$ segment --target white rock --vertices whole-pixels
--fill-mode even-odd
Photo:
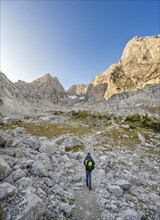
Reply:
[[[119,180],[114,183],[119,186],[125,191],[131,188],[132,185],[127,181],[125,180]]]
[[[124,216],[124,220],[140,220],[140,215],[134,210],[129,209],[125,212]]]
[[[8,183],[3,182],[5,183],[0,184],[0,200],[8,197],[9,196],[13,195],[17,190],[18,189],[14,186]]]
[[[16,219],[17,220],[27,220],[31,219],[33,220],[37,220],[41,219],[42,216],[44,212],[45,208],[45,207],[42,200],[35,194],[35,190],[32,190],[32,187],[31,187],[26,190],[26,194],[27,204],[25,208],[22,212],[23,213],[20,213]]]
[[[122,196],[123,192],[123,190],[118,186],[112,185],[108,185],[108,188],[111,193],[115,196],[118,197]]]
[[[42,163],[42,162],[39,161],[35,163],[32,165],[31,173],[37,176],[43,177],[47,177],[48,175],[48,166],[47,165]]]
[[[53,143],[45,143],[39,148],[39,152],[41,152],[49,154],[54,154],[56,152],[57,148],[57,146]]]
[[[107,162],[108,157],[104,155],[99,158],[101,162],[105,163],[106,162]]]
[[[20,169],[17,170],[12,173],[13,180],[16,181],[19,179],[21,179],[21,178],[26,176],[26,174],[24,173],[25,172]]]
[[[68,216],[70,216],[71,212],[72,209],[70,205],[66,203],[60,203],[59,206],[62,212],[63,212]]]
[[[0,158],[0,180],[4,179],[6,177],[11,173],[11,169],[7,162],[1,157]]]

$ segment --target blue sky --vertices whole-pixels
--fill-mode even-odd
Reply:
[[[52,76],[57,76],[62,85],[66,88],[74,84],[81,83],[87,84],[93,79],[96,74],[107,69],[112,64],[118,62],[122,54],[124,47],[129,40],[135,36],[150,36],[159,34],[160,18],[160,2],[152,0],[128,0],[124,1],[120,0],[102,1],[40,1],[28,1],[1,0],[1,37],[0,70],[6,74],[8,78],[14,82],[20,79],[29,82],[49,72]]]

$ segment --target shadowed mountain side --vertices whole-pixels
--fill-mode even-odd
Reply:
[[[38,79],[31,82],[32,83],[27,83],[22,81],[18,81],[16,84],[16,85],[19,89],[25,98],[29,101],[34,102],[38,102],[43,100],[51,102],[55,104],[64,103],[62,104],[67,104],[66,94],[65,91],[63,87],[58,80],[57,77],[53,77],[49,74],[47,74],[42,77]]]
[[[6,75],[1,72],[0,73],[0,114],[4,115],[11,114],[17,112],[17,114],[21,114],[21,112],[24,112],[26,115],[29,111],[30,113],[31,108],[29,103],[24,97],[14,83],[9,80],[6,76]]]
[[[93,84],[89,84],[89,85],[85,98],[85,100],[83,101],[88,102],[86,101],[91,102],[101,102],[105,100],[104,97],[105,91],[106,93],[107,86],[108,84],[106,83],[102,83],[104,84],[99,84],[94,86]]]

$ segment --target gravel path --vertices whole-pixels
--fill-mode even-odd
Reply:
[[[74,207],[72,219],[75,220],[81,220],[79,219],[88,220],[100,220],[101,218],[101,214],[98,202],[97,203],[96,188],[96,181],[97,177],[96,174],[96,170],[92,171],[92,190],[89,190],[88,187],[85,186],[85,179],[83,185],[83,186],[80,191],[76,194],[75,199],[76,197],[75,205],[75,209]],[[90,151],[91,155],[95,161],[95,163],[97,163],[97,159],[92,148],[89,144],[90,137],[88,137],[88,141],[85,140],[86,143],[87,141],[86,153]],[[83,172],[85,177],[85,170],[83,170],[82,173],[83,176]]]
[[[81,220],[79,219],[88,220],[100,220],[101,218],[99,206],[97,203],[95,190],[95,186],[93,184],[93,188],[94,189],[90,190],[86,187],[81,190],[76,196],[76,198],[75,207],[73,211],[73,215],[72,219],[75,220]]]

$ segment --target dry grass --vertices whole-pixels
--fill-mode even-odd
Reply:
[[[11,124],[5,125],[0,125],[0,129],[8,130],[9,129],[14,129],[17,127],[24,127],[28,133],[29,133],[36,136],[45,136],[49,138],[60,136],[64,134],[71,134],[79,136],[81,136],[92,132],[92,128],[81,125],[75,125],[77,126],[66,124],[60,124],[56,123],[54,124],[46,122],[24,122],[18,121],[20,122],[12,122]]]

